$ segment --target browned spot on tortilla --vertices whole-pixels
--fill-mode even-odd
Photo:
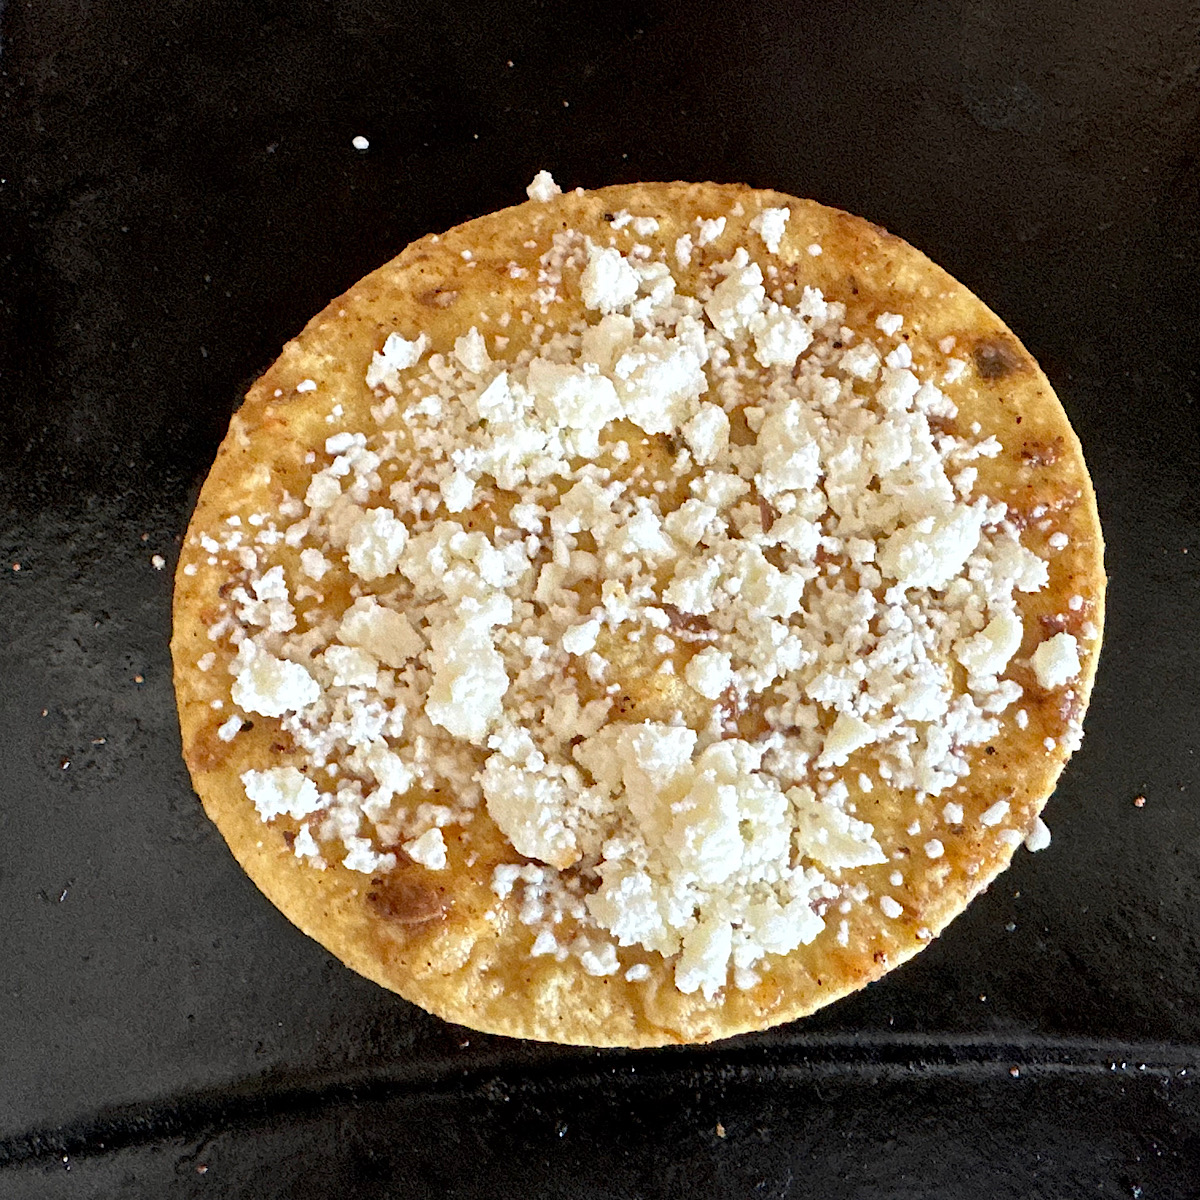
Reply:
[[[777,518],[778,514],[774,507],[767,501],[760,497],[758,501],[762,527],[764,533],[769,532],[774,522]]]
[[[449,289],[435,288],[419,293],[417,298],[420,303],[430,307],[446,308],[453,304],[458,298],[458,291]]]
[[[1049,441],[1031,440],[1024,443],[1021,452],[1022,461],[1033,466],[1053,466],[1061,456],[1064,445],[1064,440],[1060,435]]]
[[[374,877],[372,881],[372,889],[366,896],[368,904],[376,914],[403,926],[424,924],[445,918],[448,908],[448,903],[440,890],[428,884],[411,879]]]
[[[228,757],[229,749],[217,736],[217,725],[213,724],[202,728],[187,746],[186,759],[192,769],[206,772],[215,769]]]
[[[1065,631],[1068,627],[1069,619],[1065,614],[1058,613],[1056,614],[1044,614],[1039,618],[1042,628],[1050,635]]]
[[[687,614],[672,604],[660,605],[667,614],[672,629],[693,634],[707,633],[711,631],[712,625],[708,618],[702,615]]]
[[[1028,371],[1031,366],[1014,339],[1002,333],[977,341],[972,352],[977,371],[982,378],[993,380],[999,379],[1020,371]]]
[[[897,235],[893,234],[885,228],[872,222],[866,222],[875,233],[882,239],[887,242],[900,244],[901,240]]]
[[[1075,690],[1072,688],[1065,691],[1059,701],[1059,714],[1065,726],[1078,722],[1082,712],[1083,706]]]

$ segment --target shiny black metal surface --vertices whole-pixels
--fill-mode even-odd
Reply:
[[[1193,4],[870,4],[470,3],[9,0],[0,20],[0,496],[0,1196],[11,1197],[589,1196],[1174,1197],[1200,1193],[1200,767],[1200,380],[1200,14]],[[244,877],[201,812],[180,759],[167,653],[171,568],[196,492],[245,385],[322,304],[418,235],[515,201],[542,166],[568,186],[663,178],[739,180],[811,196],[867,216],[923,248],[1000,312],[1044,365],[1086,446],[1109,542],[1111,620],[1086,739],[1047,811],[1055,844],[1009,871],[919,959],[816,1018],[721,1046],[629,1055],[526,1045],[451,1028],[353,975],[286,923]]]

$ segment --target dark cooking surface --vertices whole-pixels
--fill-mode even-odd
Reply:
[[[355,1196],[1180,1196],[1200,1177],[1200,826],[1200,585],[1200,336],[1200,13],[1182,0],[1132,19],[1125,4],[783,4],[267,2],[8,0],[0,57],[0,699],[0,1196]],[[167,656],[171,570],[194,496],[241,391],[313,312],[415,236],[514,201],[541,166],[569,186],[655,178],[744,180],[850,208],[916,243],[997,309],[1045,366],[1086,446],[1109,542],[1110,621],[1087,737],[1047,811],[1055,844],[1016,865],[918,960],[816,1018],[722,1046],[632,1055],[524,1045],[452,1029],[350,973],[286,923],[246,880],[201,812],[180,759]]]

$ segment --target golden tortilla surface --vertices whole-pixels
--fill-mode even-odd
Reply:
[[[249,391],[204,485],[176,575],[172,653],[185,759],[205,809],[252,880],[291,921],[355,970],[447,1020],[497,1034],[596,1046],[647,1046],[715,1040],[801,1017],[883,975],[916,953],[1007,866],[1013,850],[977,819],[998,799],[1010,801],[1003,827],[1030,831],[1068,756],[1062,741],[1082,718],[1094,677],[1104,605],[1102,542],[1095,501],[1078,441],[1045,375],[1010,330],[982,302],[913,247],[862,219],[797,197],[739,186],[673,183],[619,186],[518,205],[415,242],[318,314]],[[811,944],[762,962],[758,986],[744,991],[730,986],[710,1000],[676,990],[671,963],[638,948],[619,951],[622,971],[604,978],[585,974],[576,958],[530,957],[533,932],[516,918],[517,894],[501,902],[490,888],[493,866],[520,860],[481,806],[469,827],[447,829],[449,867],[433,873],[402,856],[395,871],[372,878],[337,865],[316,871],[291,852],[297,824],[286,817],[264,825],[244,793],[241,771],[301,761],[276,719],[259,717],[230,743],[216,736],[231,710],[228,644],[208,637],[230,576],[199,544],[199,535],[219,533],[227,516],[277,513],[284,490],[303,496],[309,473],[304,455],[327,438],[331,396],[343,404],[346,428],[369,428],[376,398],[363,381],[373,353],[393,330],[422,329],[443,354],[472,325],[529,307],[540,257],[557,231],[572,229],[601,241],[619,210],[656,217],[660,231],[637,240],[668,249],[701,218],[726,217],[724,233],[675,272],[681,292],[693,291],[701,272],[743,245],[754,259],[846,303],[848,326],[869,329],[880,312],[900,312],[918,375],[946,365],[938,343],[951,336],[968,369],[944,389],[959,409],[948,430],[997,437],[1003,453],[980,461],[977,493],[1007,502],[1028,547],[1049,561],[1050,585],[1036,594],[1017,593],[1026,639],[1004,676],[1023,685],[1027,727],[1018,729],[1010,707],[993,742],[973,749],[961,824],[942,833],[945,855],[930,861],[906,830],[918,814],[914,799],[881,786],[855,800],[889,858],[910,857],[903,889],[888,886],[891,863],[859,870],[874,894],[889,892],[904,906],[901,918],[888,920],[875,905],[854,905],[844,946],[835,938],[836,917]],[[1067,694],[1040,689],[1027,658],[1049,631],[1080,633],[1089,622],[1093,637],[1080,636],[1082,671]],[[666,720],[682,700],[640,669],[635,647],[616,663],[626,720]],[[769,255],[748,224],[762,208],[783,206],[792,211],[777,254]],[[577,290],[539,319],[552,329],[584,318]],[[322,589],[327,607],[348,607],[350,576],[337,570]],[[655,440],[635,450],[650,471],[666,474],[673,453]],[[1046,514],[1070,537],[1066,548],[1050,554],[1041,528]],[[627,983],[623,970],[643,961],[651,973],[645,982]],[[513,320],[511,354],[521,349],[530,327]],[[840,773],[852,781],[858,771],[854,757]],[[297,393],[297,383],[312,379],[317,390]],[[217,658],[209,670],[196,666],[210,652]],[[528,269],[528,278],[514,278],[513,262]]]

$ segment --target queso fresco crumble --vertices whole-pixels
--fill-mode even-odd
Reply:
[[[786,954],[830,929],[843,945],[854,905],[901,918],[904,904],[857,873],[889,861],[854,799],[879,787],[913,795],[923,816],[908,830],[927,859],[941,858],[947,829],[964,821],[955,795],[972,750],[998,735],[1002,719],[1026,727],[1021,685],[1006,676],[1025,635],[1016,595],[1047,586],[1047,562],[1026,547],[1004,504],[976,492],[977,462],[1002,451],[998,440],[947,431],[957,409],[945,392],[969,367],[945,338],[937,373],[918,373],[904,335],[904,313],[880,312],[869,328],[847,328],[845,304],[802,282],[780,286],[742,246],[731,246],[686,295],[675,276],[724,234],[725,218],[697,219],[691,232],[657,248],[655,217],[615,212],[606,245],[565,228],[544,248],[528,309],[465,329],[452,346],[434,348],[422,328],[397,328],[375,350],[365,380],[376,396],[369,427],[347,428],[334,394],[303,495],[286,495],[275,514],[231,515],[197,539],[207,561],[235,577],[208,635],[232,653],[229,715],[217,735],[231,743],[249,720],[275,717],[295,748],[288,763],[245,770],[241,782],[262,820],[299,823],[290,845],[310,867],[386,875],[403,856],[436,874],[484,810],[511,845],[511,859],[491,872],[495,896],[516,898],[536,956],[574,957],[590,975],[620,972],[618,947],[637,947],[672,960],[676,987],[711,999],[727,986],[754,987],[764,956]],[[1081,671],[1079,640],[1063,630],[1042,638],[1024,665],[1042,689],[1069,689]],[[623,681],[633,671],[642,687],[683,698],[667,720],[635,719]],[[790,210],[767,207],[749,225],[768,257],[779,251]],[[587,319],[553,331],[540,321],[566,293],[582,299]],[[1020,841],[1001,799],[978,819],[1004,841]],[[326,607],[322,584],[331,571],[351,581],[349,607]],[[650,473],[639,450],[656,439],[670,449],[667,469]],[[530,199],[547,203],[560,191],[545,171],[529,186]],[[527,348],[508,354],[510,321],[530,328]],[[1056,748],[1073,750],[1081,734],[1074,718]],[[1039,849],[1050,837],[1039,820],[1028,842]],[[643,962],[625,970],[631,982],[650,976]],[[295,391],[321,394],[322,382],[306,378]]]

